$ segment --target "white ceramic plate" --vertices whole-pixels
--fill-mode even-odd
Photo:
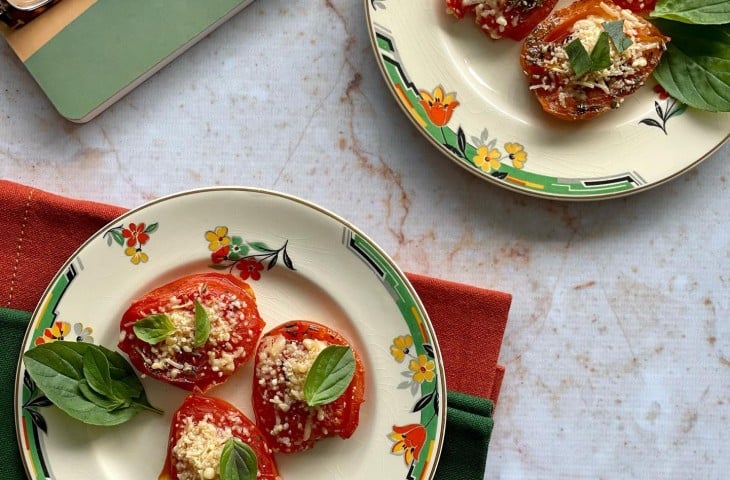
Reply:
[[[72,256],[50,284],[33,316],[24,344],[24,351],[43,341],[90,341],[115,349],[118,336],[118,322],[130,301],[156,286],[189,273],[212,271],[214,249],[219,249],[208,232],[224,237],[230,251],[223,265],[247,261],[261,261],[260,279],[247,278],[255,291],[262,318],[267,322],[266,330],[291,319],[310,319],[332,326],[350,339],[362,354],[366,368],[366,402],[362,408],[359,428],[349,440],[326,439],[307,452],[276,457],[282,476],[289,479],[379,479],[432,478],[444,435],[445,411],[439,410],[439,400],[446,397],[443,368],[436,340],[425,311],[409,282],[385,253],[347,222],[305,201],[269,191],[234,188],[217,188],[192,191],[166,197],[126,213],[93,236]],[[20,364],[16,386],[16,418],[23,459],[30,479],[81,480],[155,480],[162,466],[171,416],[188,393],[145,377],[143,383],[152,404],[165,410],[165,416],[144,412],[119,427],[91,427],[74,420],[47,403]],[[208,392],[235,404],[252,419],[250,400],[252,368],[250,364],[223,385]],[[427,433],[419,457],[407,465],[402,447],[409,446],[392,432],[405,426]],[[434,375],[416,375],[409,363],[419,358]],[[147,235],[130,247],[125,236],[136,228]],[[247,246],[249,259],[232,256],[234,244]],[[397,352],[405,337],[414,342],[404,355]],[[262,243],[278,253],[262,251]],[[274,257],[278,260],[273,268],[266,269]]]
[[[662,183],[692,168],[718,148],[728,137],[730,130],[730,114],[715,114],[683,108],[671,98],[662,98],[650,82],[626,100],[619,109],[585,122],[562,122],[544,113],[528,89],[519,65],[520,43],[507,39],[492,41],[468,18],[459,21],[447,14],[444,0],[364,0],[373,48],[387,85],[406,114],[433,144],[456,163],[489,182],[520,192],[543,197],[566,199],[601,199],[634,193]],[[441,120],[433,121],[419,101],[424,91],[432,95],[438,87],[446,94],[453,93],[459,104],[446,124],[440,127]],[[493,162],[483,162],[476,151],[482,145],[495,152]],[[572,0],[562,0],[557,7],[569,4]]]

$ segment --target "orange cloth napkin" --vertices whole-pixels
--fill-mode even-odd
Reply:
[[[46,287],[63,264],[85,240],[112,220],[127,210],[120,207],[68,198],[0,179],[0,258],[3,263],[0,269],[0,307],[33,312]],[[496,404],[505,371],[497,362],[511,302],[512,295],[411,273],[408,277],[424,304],[437,335],[446,373],[446,385],[449,390],[492,400]]]
[[[20,310],[33,311],[43,292],[61,266],[87,238],[127,209],[120,207],[68,198],[0,179],[0,256],[4,265],[0,270],[0,306]],[[505,368],[497,363],[511,301],[510,294],[493,291],[416,274],[407,274],[423,303],[436,331],[446,370],[446,382],[449,389],[484,397],[497,401]],[[479,366],[479,371],[475,373],[475,361]]]

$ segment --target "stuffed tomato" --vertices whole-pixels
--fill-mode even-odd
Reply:
[[[669,40],[652,24],[628,10],[621,8],[609,0],[580,0],[564,8],[558,10],[536,27],[526,39],[521,51],[521,66],[530,88],[545,112],[564,120],[589,119],[620,106],[625,98],[642,86],[659,62]]]
[[[173,416],[168,441],[167,454],[159,480],[219,480],[221,468],[228,469],[233,467],[226,464],[224,452],[228,443],[233,447],[233,439],[237,440],[235,447],[240,453],[237,457],[247,459],[243,467],[251,472],[247,475],[243,474],[234,478],[255,478],[259,480],[280,480],[276,464],[268,447],[256,425],[234,406],[220,399],[195,394],[189,395]]]
[[[291,453],[309,449],[321,438],[336,436],[346,439],[354,433],[359,423],[359,414],[365,391],[364,366],[359,355],[342,335],[328,327],[314,322],[304,321],[293,321],[277,327],[262,337],[255,358],[253,396],[253,405],[257,424],[270,447],[276,452]],[[307,396],[314,372],[321,373],[320,365],[332,348],[351,352],[351,376],[341,383],[340,393],[322,404],[316,404]],[[342,371],[335,368],[330,374],[330,379]]]
[[[556,4],[558,0],[446,0],[447,12],[458,18],[462,18],[468,14],[473,14],[477,25],[488,35],[494,39],[506,37],[516,40],[522,40],[541,21],[548,16]]]
[[[153,290],[132,303],[121,319],[119,348],[126,353],[133,365],[141,372],[154,378],[188,390],[197,388],[203,392],[225,381],[243,364],[251,358],[264,326],[257,309],[253,292],[246,283],[234,276],[218,273],[205,273],[186,276]]]

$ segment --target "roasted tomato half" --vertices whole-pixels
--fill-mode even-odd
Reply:
[[[476,6],[480,3],[480,0],[446,0],[446,9],[447,13],[452,15],[459,19],[463,18],[470,13],[474,13]]]
[[[132,303],[121,319],[119,348],[127,354],[132,364],[140,371],[152,377],[188,390],[196,388],[204,392],[216,385],[224,382],[240,366],[251,358],[264,326],[258,312],[252,290],[246,283],[234,276],[218,273],[206,273],[187,276],[157,288]],[[142,340],[135,331],[135,323],[163,314],[167,319],[159,326],[168,334],[154,343]],[[202,344],[196,337],[196,305],[203,308],[209,324],[209,333]]]
[[[250,447],[257,459],[257,480],[276,480],[281,479],[270,449],[256,425],[234,406],[223,400],[204,396],[196,393],[187,397],[181,406],[173,416],[168,441],[167,454],[159,480],[218,480],[220,476],[220,460],[223,447],[230,438],[235,437]]]
[[[308,373],[319,352],[330,345],[352,345],[337,332],[323,325],[307,321],[294,321],[279,326],[263,336],[256,353],[253,392],[253,405],[257,423],[272,450],[287,453],[301,451],[312,447],[316,441],[325,437],[336,436],[348,439],[358,427],[360,407],[364,400],[364,367],[358,353],[353,349],[356,365],[354,376],[344,393],[333,402],[315,407],[308,406],[303,397],[303,386]]]
[[[628,9],[636,13],[645,14],[652,12],[656,5],[656,0],[614,0],[615,4],[622,8]]]
[[[446,0],[447,12],[458,18],[462,18],[468,14],[474,14],[477,25],[493,39],[507,37],[517,40],[521,40],[542,20],[548,16],[556,4],[558,0]]]
[[[564,120],[588,119],[620,106],[624,99],[643,85],[658,63],[669,39],[647,21],[616,5],[609,0],[582,0],[555,12],[536,27],[526,40],[521,51],[521,65],[531,90],[547,113]],[[633,43],[621,53],[610,43],[611,65],[604,69],[588,72],[578,77],[572,68],[566,48],[573,40],[579,39],[587,52],[591,52],[604,28],[602,23],[623,20],[624,35]]]

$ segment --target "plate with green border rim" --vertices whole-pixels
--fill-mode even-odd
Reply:
[[[388,89],[411,122],[439,150],[458,165],[490,183],[528,195],[561,200],[593,200],[619,197],[643,191],[677,177],[700,163],[730,138],[730,113],[712,113],[693,110],[665,95],[652,80],[627,99],[620,108],[595,119],[582,122],[565,122],[554,119],[543,112],[529,91],[519,65],[521,43],[506,39],[492,41],[469,19],[458,20],[446,12],[445,0],[406,1],[402,0],[365,0],[364,4],[372,48]],[[436,93],[453,96],[451,112],[428,112],[420,102]],[[561,0],[558,7],[573,3]]]
[[[446,408],[440,408],[446,397],[444,370],[436,338],[425,309],[407,278],[383,250],[347,221],[305,200],[266,190],[230,186],[188,191],[158,199],[126,213],[97,232],[74,253],[52,280],[33,314],[23,345],[23,352],[40,343],[59,341],[88,341],[115,349],[119,333],[118,321],[132,300],[156,286],[190,273],[226,270],[241,276],[253,287],[266,331],[291,319],[311,319],[342,332],[360,352],[366,368],[366,391],[358,428],[350,439],[326,438],[309,451],[276,457],[283,478],[382,479],[433,478],[445,433]],[[146,377],[141,379],[151,403],[166,412],[161,417],[144,411],[118,427],[93,427],[74,420],[50,404],[19,362],[15,390],[15,415],[20,452],[30,479],[88,480],[156,478],[162,466],[171,417],[188,392]],[[208,394],[228,400],[253,419],[250,398],[253,368],[250,364]]]

